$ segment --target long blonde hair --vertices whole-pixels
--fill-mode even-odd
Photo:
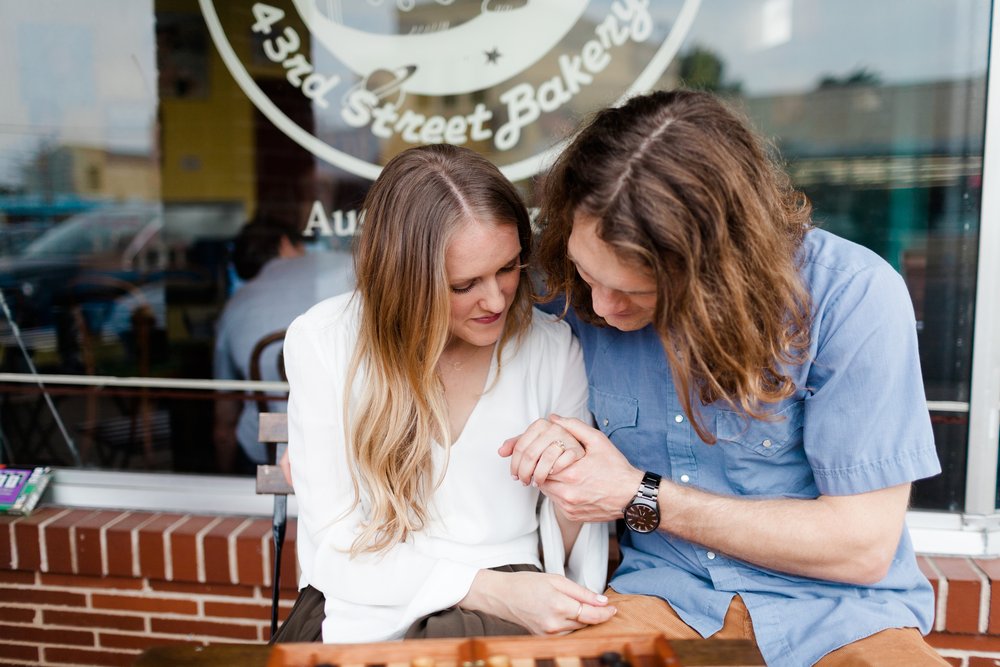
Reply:
[[[432,446],[436,439],[448,452],[451,443],[447,407],[437,365],[450,336],[450,291],[445,269],[445,251],[454,232],[467,222],[516,225],[521,246],[520,264],[528,263],[532,238],[528,213],[516,189],[493,164],[472,150],[445,145],[432,145],[405,150],[387,164],[371,188],[364,203],[364,220],[354,253],[361,316],[358,341],[347,376],[345,396],[351,397],[351,388],[359,384],[361,393],[354,404],[346,398],[344,408],[349,454],[354,470],[354,510],[361,502],[362,488],[369,502],[366,520],[352,548],[352,555],[389,549],[426,524],[428,496],[436,483],[432,478]],[[520,280],[498,347],[523,333],[530,322],[532,298],[530,280]]]
[[[768,148],[743,119],[707,92],[669,91],[634,97],[623,106],[600,111],[578,134],[554,166],[545,184],[538,258],[547,275],[548,295],[563,295],[584,321],[607,326],[593,310],[590,290],[568,258],[566,248],[576,212],[597,219],[597,235],[623,259],[649,271],[657,284],[657,300],[653,323],[669,361],[682,406],[702,441],[716,442],[690,398],[694,393],[704,405],[719,399],[755,418],[769,419],[768,405],[791,395],[796,389],[785,368],[805,361],[810,341],[810,298],[801,281],[795,255],[810,227],[811,206],[805,196],[794,188]]]

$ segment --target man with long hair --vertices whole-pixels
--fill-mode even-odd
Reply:
[[[940,472],[922,385],[911,300],[899,275],[875,253],[811,226],[811,208],[745,122],[708,93],[677,91],[649,94],[597,114],[576,136],[547,177],[538,258],[547,275],[550,310],[563,313],[582,343],[590,387],[589,406],[599,428],[553,415],[500,447],[520,481],[536,483],[571,519],[589,521],[623,519],[628,528],[620,538],[623,560],[609,586],[618,616],[584,634],[651,630],[682,638],[713,637],[754,639],[769,665],[946,665],[922,639],[933,619],[933,590],[918,568],[904,521],[911,482]],[[549,476],[555,441],[584,445],[585,457]]]

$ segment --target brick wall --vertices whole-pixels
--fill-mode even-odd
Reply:
[[[177,643],[265,642],[269,635],[272,545],[270,519],[45,507],[24,518],[0,517],[0,664],[35,665],[130,665],[145,647]],[[1000,663],[1000,560],[921,556],[918,563],[933,585],[937,599],[936,627],[928,639],[950,663],[959,667],[997,667]],[[282,617],[288,613],[295,596],[295,522],[290,520],[282,566]]]
[[[0,517],[0,664],[75,665],[130,665],[145,647],[177,643],[264,642],[269,636],[272,554],[270,519],[139,512],[97,511],[46,507],[25,518]],[[295,596],[295,523],[290,520],[282,561],[282,616],[288,613]]]

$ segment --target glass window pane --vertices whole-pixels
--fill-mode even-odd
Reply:
[[[956,509],[964,502],[967,413],[941,402],[968,402],[990,5],[986,0],[887,3],[840,0],[666,0],[646,4],[607,0],[553,2],[405,0],[231,2],[182,0],[169,2],[39,0],[0,3],[0,226],[0,283],[35,365],[44,373],[209,379],[248,377],[248,342],[227,339],[223,311],[250,279],[235,241],[246,221],[265,219],[304,233],[309,256],[325,256],[340,279],[349,271],[348,250],[365,192],[381,165],[407,146],[442,141],[470,146],[494,159],[534,203],[536,178],[568,132],[588,113],[636,91],[685,85],[714,90],[742,108],[779,149],[795,181],[814,201],[816,224],[876,250],[905,277],[917,316],[923,369],[944,475],[916,486],[918,507]],[[232,469],[212,420],[246,440],[249,422],[240,417],[241,395],[179,389],[101,391],[85,387],[55,387],[56,404],[89,465],[195,471]],[[35,387],[7,383],[3,387],[0,423],[19,458],[64,463],[68,457],[55,424],[30,427],[47,410]],[[7,324],[0,323],[3,371],[27,372]],[[98,453],[109,428],[132,455],[128,461]],[[289,322],[287,313],[253,330],[251,343]],[[261,362],[267,378],[279,379],[274,349]],[[326,295],[302,289],[290,311]]]

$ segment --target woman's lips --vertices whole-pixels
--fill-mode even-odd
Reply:
[[[478,318],[474,318],[475,322],[486,325],[491,324],[495,322],[500,318],[502,313],[498,313],[485,317]]]

